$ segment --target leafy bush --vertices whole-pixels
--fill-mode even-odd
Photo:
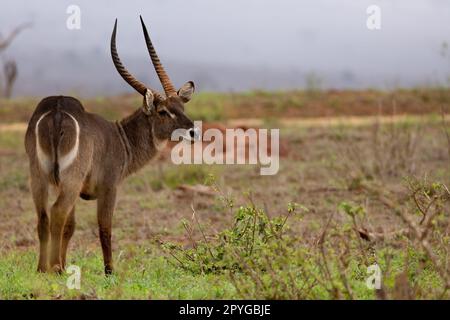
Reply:
[[[259,270],[264,270],[265,266],[265,262],[260,260],[261,256],[268,253],[272,253],[281,240],[287,243],[287,239],[282,240],[283,236],[283,230],[286,230],[286,222],[289,216],[295,213],[297,208],[297,204],[290,204],[288,210],[288,215],[281,217],[269,218],[264,210],[253,205],[241,206],[235,212],[233,225],[215,235],[213,239],[208,240],[204,233],[194,210],[192,222],[182,221],[188,237],[191,242],[191,248],[185,249],[178,245],[171,243],[165,243],[163,246],[170,254],[176,263],[181,267],[195,273],[215,273],[227,271],[241,271],[247,263],[257,264]],[[198,242],[193,240],[194,223],[202,234],[204,241]]]
[[[449,298],[449,291],[447,259],[449,243],[448,228],[448,208],[446,204],[450,194],[444,185],[435,183],[425,184],[416,181],[410,185],[419,188],[425,199],[399,204],[390,200],[378,190],[362,185],[366,192],[404,218],[407,227],[389,233],[374,231],[365,221],[366,209],[359,204],[345,201],[338,205],[335,212],[330,214],[318,233],[306,239],[296,237],[294,232],[290,232],[287,224],[289,217],[302,213],[307,214],[309,210],[295,203],[288,204],[287,214],[270,218],[265,211],[254,204],[249,195],[249,204],[235,208],[234,201],[224,194],[213,181],[214,187],[225,204],[234,215],[234,224],[212,237],[207,237],[193,208],[192,222],[182,221],[191,244],[188,248],[166,242],[163,246],[170,256],[167,261],[195,274],[228,274],[239,296],[246,299],[372,299]],[[375,290],[367,285],[367,279],[371,275],[369,265],[381,268],[381,286]],[[417,202],[427,200],[433,204],[423,202],[422,205],[429,208],[425,218],[418,227],[409,219],[416,218]],[[195,229],[201,233],[202,240],[194,241]]]

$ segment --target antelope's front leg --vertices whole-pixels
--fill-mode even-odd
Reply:
[[[102,191],[98,198],[97,203],[97,213],[99,229],[99,235],[103,253],[105,273],[107,275],[111,274],[113,270],[111,238],[112,221],[113,213],[115,207],[116,195],[116,189],[114,186]]]

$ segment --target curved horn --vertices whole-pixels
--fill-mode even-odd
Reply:
[[[117,52],[116,45],[117,18],[115,21],[114,27],[111,38],[111,54],[113,62],[118,72],[126,82],[142,95],[145,96],[146,91],[147,87],[128,72],[126,68],[122,64]]]
[[[141,15],[140,17],[141,23],[143,30],[146,43],[147,47],[149,53],[156,72],[158,76],[163,87],[167,97],[172,96],[177,94],[177,92],[164,69],[160,61],[152,43],[147,30]]]

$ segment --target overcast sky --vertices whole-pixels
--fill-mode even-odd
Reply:
[[[307,85],[307,78],[313,74],[320,78],[323,87],[387,87],[442,83],[450,73],[450,58],[440,56],[442,42],[450,42],[450,1],[446,0],[356,0],[316,0],[312,1],[288,0],[189,0],[103,1],[60,0],[14,1],[2,0],[0,11],[0,31],[4,35],[19,23],[32,21],[34,25],[19,36],[10,48],[1,55],[4,61],[14,56],[20,68],[16,94],[50,94],[56,90],[75,91],[81,94],[106,94],[131,91],[114,71],[109,52],[109,42],[114,20],[118,18],[118,49],[124,63],[134,73],[152,85],[156,85],[143,38],[138,14],[143,15],[159,55],[177,86],[192,78],[202,90],[244,90],[256,88],[281,89]],[[368,30],[366,9],[371,3],[381,7],[381,30]],[[66,29],[67,8],[72,3],[81,8],[81,30]]]

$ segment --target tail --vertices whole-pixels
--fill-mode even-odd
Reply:
[[[60,181],[59,171],[58,152],[58,146],[60,142],[62,135],[61,127],[62,121],[62,115],[60,101],[62,98],[57,99],[57,104],[52,118],[53,120],[53,130],[52,142],[53,168],[51,177],[55,185],[58,185]]]
[[[36,142],[37,156],[41,167],[48,175],[50,182],[55,185],[60,184],[60,176],[61,172],[70,166],[78,155],[79,135],[80,130],[78,122],[72,115],[65,110],[64,105],[64,97],[58,97],[56,104],[52,109],[40,117],[36,124]]]

